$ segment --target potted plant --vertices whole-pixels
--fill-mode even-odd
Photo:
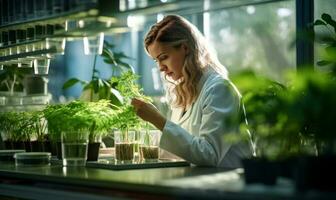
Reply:
[[[66,106],[62,104],[56,104],[52,105],[48,105],[42,110],[44,118],[47,120],[47,125],[48,139],[50,140],[51,146],[51,153],[53,156],[57,156],[58,159],[61,159],[61,132],[60,125],[59,123],[57,114],[58,114],[57,110],[62,109],[63,106]]]
[[[0,118],[1,136],[4,143],[4,148],[7,149],[13,149],[13,145],[14,137],[12,131],[14,126],[16,122],[16,113],[14,112],[0,112]]]
[[[142,90],[136,82],[139,77],[131,71],[125,71],[118,77],[112,77],[111,82],[120,93],[124,100],[123,104],[117,111],[117,116],[114,126],[120,131],[115,133],[115,144],[116,160],[132,160],[134,157],[134,152],[139,152],[139,141],[135,141],[139,139],[138,131],[144,122],[139,119],[135,113],[134,109],[130,104],[132,98],[140,98],[149,102],[151,99],[143,94]]]
[[[3,112],[5,113],[1,113],[1,126],[3,130],[4,141],[6,150],[7,149],[26,149],[26,151],[31,151],[30,140],[30,139],[32,135],[31,127],[32,129],[31,117],[30,113],[26,112]]]
[[[96,101],[100,99],[107,99],[111,100],[111,103],[119,107],[122,104],[123,100],[118,90],[116,90],[112,82],[111,84],[110,78],[106,79],[101,78],[100,73],[96,68],[96,61],[98,55],[95,55],[94,62],[92,70],[92,76],[90,81],[81,80],[76,78],[72,78],[65,82],[63,86],[63,90],[69,88],[78,83],[80,83],[83,87],[82,96],[81,98],[88,101]],[[111,66],[112,72],[111,77],[115,77],[119,74],[125,70],[129,70],[133,71],[133,68],[122,60],[126,59],[130,59],[121,52],[114,52],[113,50],[114,46],[105,41],[104,40],[103,52],[101,56],[103,57],[105,63],[107,63]]]
[[[332,177],[336,176],[334,169],[336,166],[336,137],[334,129],[334,124],[336,116],[336,108],[335,103],[336,97],[335,93],[336,85],[336,81],[335,77],[336,71],[336,22],[329,14],[323,13],[320,18],[314,22],[315,29],[314,38],[309,38],[322,46],[319,50],[319,56],[317,63],[318,69],[314,71],[302,71],[296,76],[293,84],[293,88],[291,96],[290,113],[291,118],[299,123],[303,137],[307,138],[315,149],[314,153],[300,157],[296,166],[295,177],[296,188],[299,190],[306,190],[313,189],[333,191],[336,189],[336,185],[331,183],[324,178],[328,177]]]
[[[15,127],[13,131],[14,134],[17,135],[18,141],[19,144],[23,143],[24,145],[25,150],[28,152],[32,151],[31,139],[33,138],[35,133],[35,128],[34,130],[35,123],[33,119],[33,115],[32,112],[24,111],[26,112],[17,112],[17,122]]]
[[[294,122],[291,127],[287,124],[290,120],[287,116],[287,98],[288,90],[284,85],[270,80],[264,77],[257,76],[251,72],[244,72],[233,79],[240,90],[243,94],[243,100],[246,110],[246,114],[248,121],[248,127],[244,122],[241,127],[250,131],[255,151],[255,157],[243,160],[245,172],[245,182],[250,183],[258,182],[271,185],[275,184],[277,176],[283,172],[280,171],[290,171],[290,169],[285,169],[284,163],[290,158],[300,154],[304,151],[301,144],[303,139],[299,133],[299,127]],[[246,131],[242,130],[241,135],[235,134],[228,135],[228,139],[237,142],[245,139],[249,139]]]
[[[117,116],[114,121],[114,127],[118,129],[120,131],[116,131],[114,135],[115,145],[115,157],[117,160],[124,161],[129,161],[134,159],[134,153],[136,145],[135,134],[135,133],[134,129],[138,129],[140,126],[141,122],[140,120],[135,113],[134,108],[131,106],[127,105],[123,107],[122,107],[117,110]]]
[[[7,102],[16,105],[21,104],[22,98],[21,100],[20,94],[21,96],[24,89],[23,79],[26,74],[31,72],[31,69],[27,68],[19,68],[15,66],[4,66],[4,70],[0,74],[0,91],[6,92],[5,96],[8,98]]]
[[[96,102],[88,102],[87,104],[87,108],[81,111],[83,115],[86,115],[90,117],[92,121],[92,125],[89,129],[89,137],[88,152],[88,156],[87,160],[90,161],[97,161],[102,137],[107,135],[112,129],[115,116],[116,118],[116,113],[114,109],[113,110],[114,107],[109,100],[100,100]]]
[[[296,185],[299,190],[315,189],[328,190],[335,190],[336,186],[335,184],[331,184],[322,177],[332,177],[336,175],[333,169],[336,167],[336,137],[334,127],[336,116],[336,105],[335,107],[336,97],[335,93],[336,87],[336,81],[328,74],[315,71],[306,71],[296,75],[291,94],[290,108],[288,113],[291,118],[291,123],[295,122],[300,125],[300,132],[302,135],[315,150],[311,153],[303,156],[298,160],[296,172]]]
[[[36,139],[37,140],[35,140],[31,142],[32,146],[32,151],[35,152],[51,152],[51,146],[50,142],[48,138],[47,131],[47,122],[45,118],[44,119],[43,111],[33,111],[31,112],[32,116],[33,125],[34,135]]]
[[[76,100],[64,105],[49,106],[44,110],[45,116],[48,121],[48,125],[49,129],[53,136],[60,138],[61,134],[70,136],[73,134],[79,135],[84,134],[88,134],[88,142],[90,137],[94,141],[94,138],[100,137],[104,134],[111,130],[113,120],[115,116],[115,112],[112,108],[112,104],[107,100],[101,100],[97,102],[85,102]],[[96,158],[91,158],[88,160],[94,160],[98,157],[99,143],[98,150],[95,150],[96,154],[93,156]]]

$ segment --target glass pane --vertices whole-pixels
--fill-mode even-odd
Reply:
[[[213,11],[204,14],[204,32],[206,37],[217,51],[220,60],[228,69],[231,74],[236,73],[244,69],[252,69],[258,73],[265,75],[275,80],[282,82],[283,76],[283,72],[288,69],[295,69],[296,61],[295,46],[290,47],[293,43],[295,36],[295,1],[285,1],[254,5],[244,6],[229,9]],[[214,3],[217,1],[209,1]]]
[[[321,19],[321,14],[325,13],[329,14],[335,21],[336,19],[336,11],[335,0],[325,0],[321,1],[314,1],[315,3],[315,9],[314,13],[315,19]],[[321,44],[321,42],[316,42],[314,48],[315,46],[315,64],[317,61],[324,60],[322,59],[326,57],[325,49],[328,45],[324,44],[326,43]],[[315,32],[319,35],[323,34],[324,35],[332,36],[332,34],[336,35],[335,34],[332,27],[328,25],[328,28],[324,26],[315,26]],[[327,70],[328,68],[327,69],[328,66],[324,67],[316,67],[319,69]]]

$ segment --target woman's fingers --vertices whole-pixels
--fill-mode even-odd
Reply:
[[[135,108],[136,112],[139,108],[141,103],[141,101],[135,98],[134,97],[131,101],[131,105]]]

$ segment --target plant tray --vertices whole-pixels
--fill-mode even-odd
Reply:
[[[86,163],[86,167],[97,168],[105,169],[118,170],[138,169],[153,168],[175,167],[188,166],[191,164],[183,160],[167,159],[159,159],[155,161],[146,162],[144,161],[137,161],[122,163],[118,162],[112,158],[103,158],[105,159],[100,159],[97,161],[90,161]]]

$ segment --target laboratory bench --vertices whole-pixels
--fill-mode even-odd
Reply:
[[[206,167],[200,167],[189,165],[142,168],[132,168],[120,169],[103,168],[94,165],[85,167],[64,167],[58,163],[42,166],[17,166],[12,162],[0,162],[0,197],[11,199],[45,199],[49,200],[56,199],[121,199],[125,198],[148,199],[283,199],[328,199],[336,197],[334,193],[309,192],[298,193],[290,180],[282,179],[278,180],[276,186],[268,186],[260,184],[252,184],[246,185],[244,181],[243,169],[230,169]]]

